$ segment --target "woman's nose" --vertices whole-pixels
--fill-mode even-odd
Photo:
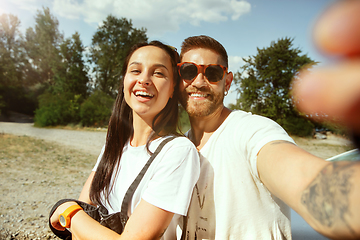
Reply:
[[[143,74],[139,77],[138,82],[138,83],[144,86],[150,86],[152,82],[149,76],[147,75],[149,74]]]

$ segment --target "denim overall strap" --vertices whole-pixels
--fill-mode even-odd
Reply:
[[[155,158],[161,150],[166,143],[174,139],[175,137],[174,135],[163,140],[152,155],[151,156],[143,168],[140,172],[127,191],[125,195],[122,203],[121,212],[125,215],[127,215],[128,207],[130,201],[136,189],[143,177],[150,165]]]

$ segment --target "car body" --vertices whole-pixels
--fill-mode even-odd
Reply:
[[[358,149],[355,149],[348,151],[337,155],[327,159],[329,161],[360,161],[360,151]]]

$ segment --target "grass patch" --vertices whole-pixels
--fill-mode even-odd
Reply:
[[[346,144],[342,140],[347,140],[336,136],[332,136],[332,139],[326,140],[317,140],[310,137],[308,137],[304,138],[295,136],[291,136],[294,140],[298,146],[312,154],[321,158],[326,159],[347,151],[354,149],[354,145],[350,143]]]
[[[25,136],[17,136],[4,134],[0,134],[0,146],[2,146],[2,150],[0,152],[0,162],[7,171],[1,171],[1,175],[9,180],[10,179],[23,180],[22,185],[24,186],[33,184],[31,181],[25,181],[26,179],[41,183],[52,182],[52,180],[56,179],[58,183],[68,183],[76,179],[82,179],[86,173],[86,175],[90,174],[91,170],[94,165],[96,160],[96,156],[71,149],[41,140]]]
[[[59,129],[72,130],[83,131],[102,132],[107,132],[107,127],[84,127],[80,124],[77,125],[73,124],[68,124],[70,125],[63,126],[59,125],[55,126],[51,126],[43,127],[41,128],[52,129]]]

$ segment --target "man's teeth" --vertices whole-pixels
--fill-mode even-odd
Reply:
[[[138,91],[134,94],[137,96],[151,97],[155,96],[147,92],[143,91]]]
[[[207,95],[207,94],[193,93],[189,94],[192,96],[190,97],[206,97]]]

